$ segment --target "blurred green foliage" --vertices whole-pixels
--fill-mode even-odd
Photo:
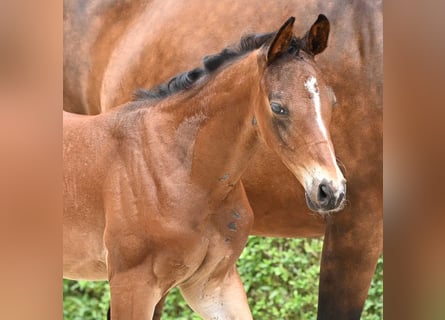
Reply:
[[[71,320],[91,320],[106,319],[106,314],[109,306],[110,294],[108,282],[77,281],[69,280],[63,280],[63,307],[64,319]]]
[[[322,245],[322,240],[316,239],[299,239],[265,238],[252,236],[238,263],[238,269],[241,275],[247,294],[249,303],[254,319],[316,319],[316,312],[318,296],[318,287],[319,269]],[[64,280],[64,320],[90,320],[105,319],[109,301],[109,287],[107,282],[96,282]],[[363,320],[378,320],[383,319],[383,257],[378,260],[377,268],[362,315]],[[202,319],[192,312],[183,299],[177,289],[173,289],[167,298],[162,319],[169,320],[197,320]]]

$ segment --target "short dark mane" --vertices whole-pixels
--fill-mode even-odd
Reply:
[[[149,100],[159,100],[178,92],[184,90],[191,88],[197,81],[217,70],[228,62],[233,60],[249,52],[257,49],[267,42],[271,41],[276,32],[261,34],[254,34],[243,36],[237,45],[225,48],[217,54],[206,56],[202,59],[203,66],[179,74],[173,77],[166,82],[151,89],[137,89],[134,95],[134,101]],[[293,54],[297,53],[301,47],[300,39],[294,38],[288,51]]]

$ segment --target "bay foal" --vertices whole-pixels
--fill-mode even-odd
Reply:
[[[319,212],[333,212],[343,208],[345,197],[345,180],[337,165],[328,130],[331,114],[329,91],[311,56],[300,48],[322,43],[330,27],[325,16],[319,16],[314,34],[303,39],[296,38],[291,30],[295,19],[291,18],[275,33],[244,37],[237,48],[227,48],[217,55],[205,57],[203,66],[180,75],[153,90],[138,92],[138,100],[96,116],[84,116],[64,113],[64,276],[72,279],[109,280],[111,292],[111,319],[151,319],[157,302],[173,287],[178,286],[189,305],[205,319],[251,319],[251,315],[235,264],[245,244],[253,222],[253,214],[240,179],[261,140],[265,142],[303,185],[309,206]]]

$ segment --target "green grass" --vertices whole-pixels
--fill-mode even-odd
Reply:
[[[296,319],[301,320],[316,319],[319,269],[322,245],[322,240],[314,239],[298,239],[264,238],[252,236],[238,263],[238,269],[240,273],[247,293],[249,305],[254,319]],[[96,282],[64,280],[64,320],[90,320],[105,319],[109,301],[109,287],[107,282]],[[383,319],[383,257],[378,260],[377,269],[372,282],[362,316],[362,320],[378,320]],[[178,289],[173,289],[167,299],[162,320],[195,320],[202,319],[192,312],[180,295]]]

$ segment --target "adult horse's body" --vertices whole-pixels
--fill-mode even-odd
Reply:
[[[315,212],[328,213],[342,209],[345,201],[346,181],[337,165],[332,143],[326,125],[330,124],[332,106],[330,92],[312,58],[325,49],[329,31],[329,22],[324,16],[320,16],[303,39],[292,36],[293,18],[289,19],[277,33],[244,37],[237,48],[227,48],[219,54],[206,57],[202,68],[195,68],[150,91],[140,91],[139,100],[95,116],[64,114],[64,276],[75,279],[108,279],[111,285],[111,319],[151,319],[157,302],[174,286],[179,286],[188,303],[205,319],[251,319],[246,297],[235,266],[236,261],[245,245],[253,222],[253,214],[240,179],[261,141],[271,149],[304,187],[308,204]]]
[[[325,236],[321,266],[318,319],[359,319],[382,244],[382,1],[304,1],[286,0],[263,2],[250,0],[192,1],[179,2],[175,1],[153,0],[148,1],[100,1],[80,7],[77,1],[65,1],[64,109],[81,113],[97,113],[131,99],[134,89],[141,87],[149,87],[179,72],[197,65],[199,57],[235,40],[240,33],[269,30],[287,15],[299,16],[294,29],[301,33],[317,13],[324,12],[332,22],[332,35],[326,52],[316,59],[327,80],[334,89],[338,104],[334,112],[330,130],[338,157],[344,164],[348,181],[348,207],[329,218],[326,227],[323,220],[309,214],[301,188],[287,168],[279,163],[273,153],[261,146],[242,177],[255,217],[252,234],[269,236],[302,237]]]

